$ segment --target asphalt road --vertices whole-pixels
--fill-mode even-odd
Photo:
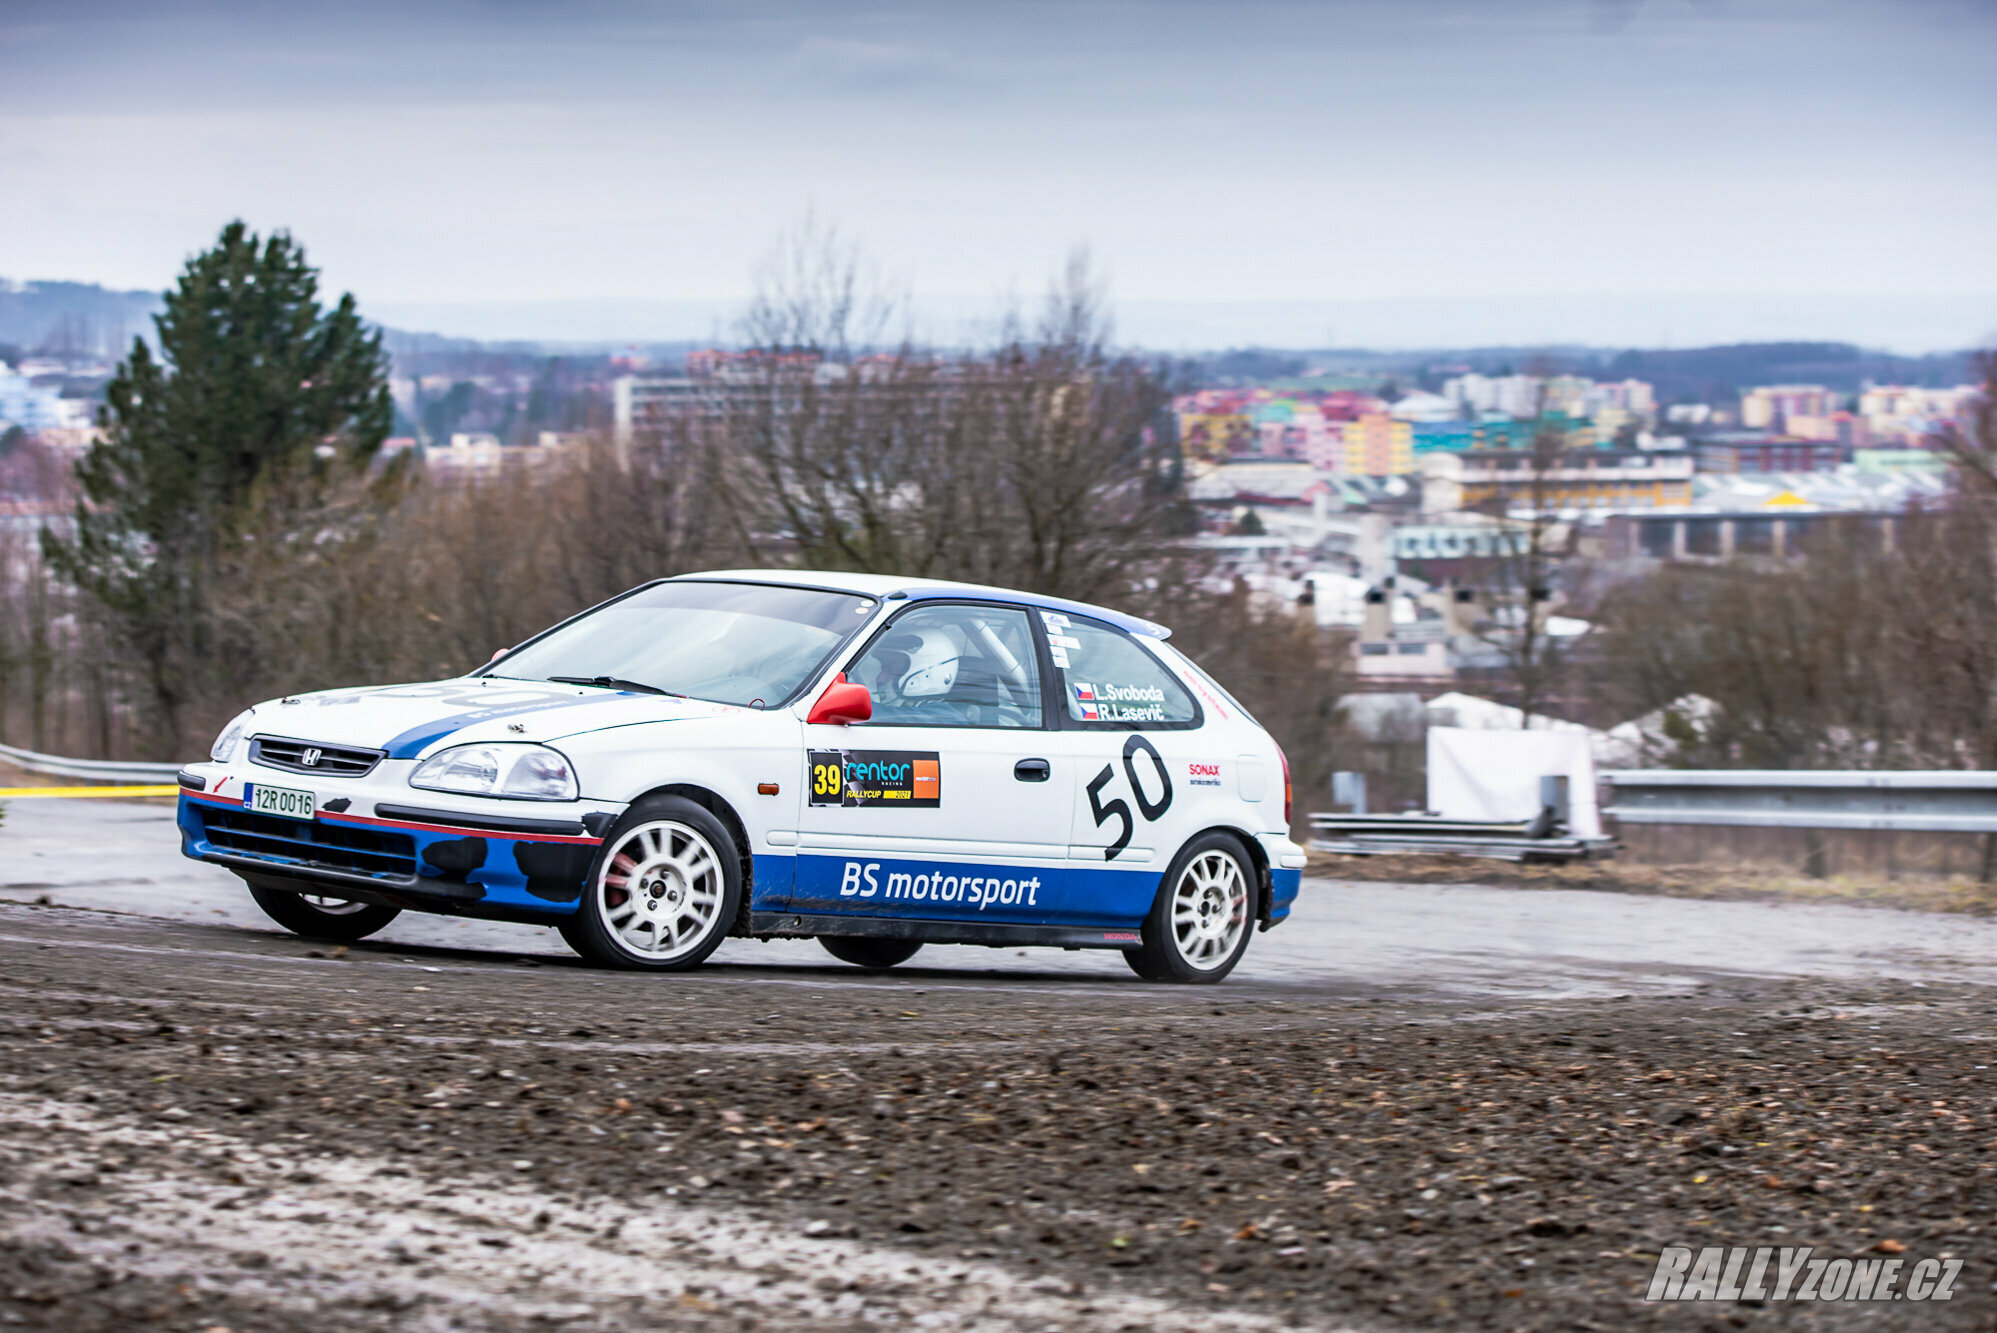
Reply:
[[[1392,992],[1424,995],[1571,998],[1678,991],[1731,978],[1825,978],[1997,983],[1997,921],[1895,910],[1807,904],[1700,901],[1588,891],[1491,889],[1472,886],[1357,884],[1308,879],[1292,920],[1254,939],[1228,993],[1310,991],[1322,993]],[[12,801],[0,829],[0,901],[36,901],[277,933],[232,874],[180,857],[170,803],[41,798]],[[1017,984],[1027,976],[1047,983],[1136,984],[1120,960],[1106,953],[932,946],[882,984]],[[384,944],[565,959],[571,954],[551,929],[406,914],[376,938]],[[737,940],[724,943],[709,965],[739,977],[785,981],[800,970],[844,970],[811,942]]]

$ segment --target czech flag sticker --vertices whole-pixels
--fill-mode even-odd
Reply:
[[[1072,685],[1081,720],[1100,720],[1100,715],[1093,686],[1087,683],[1076,682]]]

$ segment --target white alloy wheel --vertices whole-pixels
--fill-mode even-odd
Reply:
[[[1171,939],[1180,957],[1191,967],[1204,972],[1230,961],[1249,924],[1249,890],[1238,859],[1219,849],[1207,849],[1194,856],[1184,867],[1172,892],[1169,913]]]
[[[358,901],[310,894],[300,894],[298,898],[321,913],[334,916],[352,915],[366,910],[369,905]]]
[[[648,963],[670,962],[698,949],[719,927],[726,887],[721,860],[702,832],[676,820],[653,820],[636,825],[623,834],[612,851],[603,858],[594,891],[602,925],[613,943],[633,957]]]

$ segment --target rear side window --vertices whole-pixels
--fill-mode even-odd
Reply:
[[[1125,632],[1051,611],[1042,613],[1068,719],[1084,726],[1098,724],[1118,729],[1183,726],[1198,722],[1199,711],[1191,695],[1165,667]]]

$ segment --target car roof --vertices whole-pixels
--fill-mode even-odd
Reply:
[[[974,583],[847,572],[777,569],[737,569],[688,573],[666,581],[730,581],[806,587],[859,594],[884,599],[935,600],[964,598],[1005,603],[1095,618],[1133,633],[1161,640],[1170,636],[1169,628],[1116,610],[1081,602]]]

